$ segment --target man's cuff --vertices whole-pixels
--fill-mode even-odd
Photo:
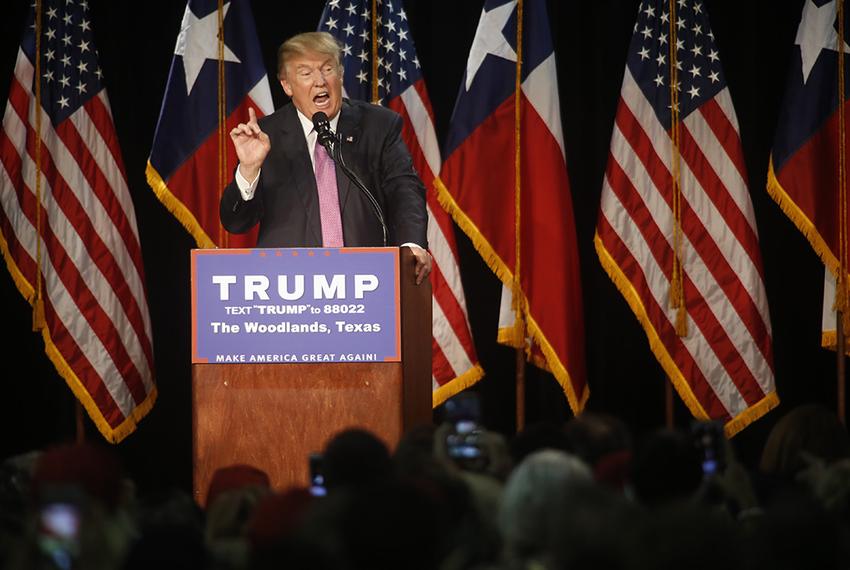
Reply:
[[[412,242],[408,242],[406,243],[402,243],[400,247],[413,247],[421,249],[426,249],[424,248],[423,248],[419,245]]]
[[[237,167],[235,175],[235,181],[239,189],[242,196],[243,200],[248,201],[252,199],[256,190],[258,183],[260,173],[259,172],[252,182],[247,181],[241,173],[239,167]]]

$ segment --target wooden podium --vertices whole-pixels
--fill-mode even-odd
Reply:
[[[212,474],[220,467],[238,463],[251,465],[266,471],[274,489],[284,489],[293,485],[308,486],[308,456],[310,452],[321,451],[329,439],[343,429],[355,427],[372,431],[392,449],[409,427],[432,422],[431,355],[431,285],[427,278],[420,286],[415,284],[413,254],[407,247],[400,250],[400,296],[401,362],[385,362],[257,364],[192,364],[193,479],[194,497],[203,506]]]

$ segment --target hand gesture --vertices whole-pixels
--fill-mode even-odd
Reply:
[[[241,123],[231,130],[230,134],[240,163],[240,174],[249,181],[255,178],[264,160],[271,148],[270,140],[267,134],[260,129],[254,109],[249,106],[249,119],[247,123]]]

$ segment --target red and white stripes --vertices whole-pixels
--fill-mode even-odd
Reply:
[[[682,200],[680,258],[683,266],[685,299],[688,316],[688,335],[677,337],[674,326],[676,312],[668,303],[674,253],[673,227],[672,140],[627,68],[612,137],[596,237],[599,257],[643,325],[657,357],[695,417],[726,420],[728,433],[734,433],[776,404],[770,324],[755,220],[747,186],[736,116],[727,88],[682,120],[679,145]]]
[[[107,439],[117,442],[131,432],[155,399],[151,325],[148,313],[141,252],[133,204],[130,197],[107,97],[103,91],[55,127],[41,108],[41,250],[39,255],[36,226],[35,101],[32,92],[33,66],[23,51],[19,52],[0,138],[1,177],[0,182],[0,222],[5,260],[21,292],[31,302],[36,285],[36,265],[40,254],[46,326],[43,334],[49,356]]]
[[[429,249],[433,257],[432,281],[432,383],[434,391],[434,406],[439,404],[482,377],[483,371],[478,364],[469,325],[464,291],[462,286],[453,227],[449,216],[438,202],[433,182],[441,167],[439,147],[433,123],[433,114],[423,80],[407,88],[399,97],[390,101],[388,106],[402,115],[404,120],[403,137],[411,153],[415,167],[425,185],[428,216],[428,233]]]

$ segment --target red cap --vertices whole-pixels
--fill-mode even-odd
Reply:
[[[37,460],[34,469],[32,481],[33,498],[40,501],[66,496],[70,493],[83,493],[90,498],[101,500],[108,508],[115,508],[120,500],[122,487],[123,471],[116,455],[103,447],[87,443],[62,445],[46,450]]]
[[[268,475],[263,471],[255,467],[244,464],[235,464],[228,466],[219,468],[214,473],[208,489],[206,501],[207,508],[222,493],[236,489],[249,486],[256,486],[268,489],[270,486],[270,481]]]

